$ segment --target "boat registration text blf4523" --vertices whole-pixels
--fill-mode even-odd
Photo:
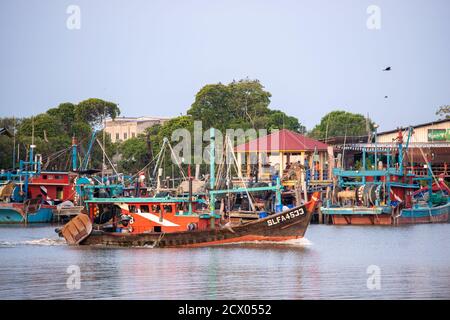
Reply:
[[[295,210],[276,217],[268,220],[267,221],[268,226],[271,226],[288,221],[295,218],[296,217],[305,214],[305,212],[303,208],[300,208]]]

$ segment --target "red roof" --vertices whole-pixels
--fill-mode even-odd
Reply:
[[[319,151],[326,151],[328,146],[327,144],[286,129],[282,129],[266,136],[250,141],[244,144],[238,145],[235,149],[236,152],[289,152],[312,151],[316,149]]]

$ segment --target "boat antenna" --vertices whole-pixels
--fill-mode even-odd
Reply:
[[[345,128],[344,140],[343,151],[342,153],[341,166],[342,169],[345,169],[344,166],[345,161],[344,163],[344,161],[346,145],[347,135],[347,122]]]
[[[12,164],[12,169],[14,172],[15,168],[15,157],[16,139],[16,120],[14,116],[13,117],[13,147]]]
[[[104,181],[104,174],[105,162],[105,158],[106,152],[104,151],[105,149],[105,144],[106,126],[106,109],[104,109],[103,116],[103,126],[102,139],[103,139],[101,147],[102,147],[103,154],[102,159],[102,184]],[[112,166],[113,168],[114,170],[114,166]]]
[[[328,136],[328,132],[330,119],[331,113],[329,113],[327,119],[326,131],[325,136],[325,143],[327,143]]]

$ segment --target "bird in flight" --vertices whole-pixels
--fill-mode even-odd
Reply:
[[[384,69],[382,70],[385,71],[391,71],[391,67],[389,66]]]

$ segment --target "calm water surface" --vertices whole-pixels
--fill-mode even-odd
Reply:
[[[257,244],[231,245],[209,248],[175,249],[130,248],[126,249],[69,247],[53,233],[55,226],[0,226],[0,299],[108,299],[112,298],[147,299],[377,299],[437,299],[450,298],[450,224],[437,224],[400,227],[367,227],[310,225],[305,239],[281,245],[275,244]],[[66,269],[73,264],[79,266],[81,273],[81,289],[67,289],[66,282],[69,276]],[[368,275],[367,268],[372,265],[379,266],[381,289],[369,290],[367,286]]]

